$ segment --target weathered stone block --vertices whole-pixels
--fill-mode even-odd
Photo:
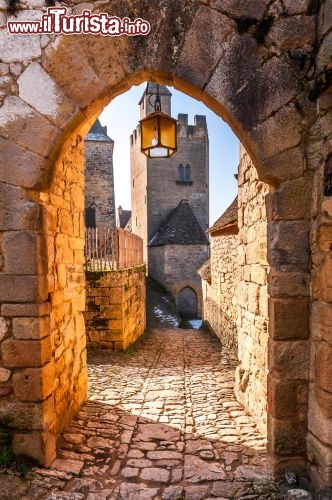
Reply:
[[[319,232],[318,237],[319,247],[322,252],[328,252],[332,250],[332,224],[323,223],[319,228]]]
[[[54,363],[50,362],[41,368],[35,368],[27,369],[17,372],[13,376],[13,385],[15,396],[22,401],[40,401],[44,400],[54,392],[55,378],[55,368]]]
[[[27,199],[26,191],[20,187],[14,186],[0,182],[0,228],[2,231],[7,230],[34,230],[38,228],[39,222],[39,208],[38,204]]]
[[[247,245],[245,249],[245,258],[246,264],[257,264],[259,261],[259,241],[256,240],[256,241]]]
[[[11,371],[4,368],[0,367],[0,383],[7,382],[9,379],[11,375]]]
[[[18,61],[24,61],[28,60],[32,58],[37,58],[41,56],[40,37],[39,35],[29,35],[29,37],[25,36],[26,35],[10,34],[9,32],[3,31],[0,37],[0,50],[2,61],[6,63],[10,63]]]
[[[56,48],[52,43],[48,45],[43,53],[42,66],[53,79],[58,86],[66,89],[66,95],[72,98],[83,107],[87,106],[91,101],[99,98],[106,89],[100,80],[94,69],[89,63],[87,52],[83,50],[82,43],[72,38],[68,43],[62,44],[61,51],[58,43]],[[77,71],[85,75],[84,81],[78,82],[70,76]],[[65,72],[61,69],[62,63],[64,56],[67,60],[67,64],[71,71]],[[97,113],[97,117],[100,111],[100,107]],[[95,121],[92,118],[92,123]]]
[[[1,307],[1,314],[11,317],[13,316],[17,317],[18,316],[29,316],[36,317],[43,316],[49,314],[50,310],[50,305],[49,301],[44,303],[36,304],[3,304]]]
[[[269,39],[273,41],[279,48],[286,49],[293,49],[304,46],[307,44],[312,44],[315,38],[314,20],[314,16],[307,16],[299,15],[290,17],[283,18],[276,21],[271,28],[268,35]]]
[[[301,116],[293,105],[287,105],[282,108],[273,115],[257,126],[249,133],[252,141],[256,146],[258,156],[264,161],[281,153],[288,149],[295,148],[299,143],[301,139]]]
[[[46,252],[42,243],[41,236],[37,233],[30,231],[16,231],[12,232],[5,232],[3,239],[3,249],[5,261],[5,269],[8,274],[32,275],[35,274],[46,274],[47,272]]]
[[[276,266],[277,269],[282,268],[291,271],[307,270],[309,263],[309,225],[307,221],[282,221],[278,222],[270,222],[267,229],[268,233],[268,260],[270,265]]]
[[[332,346],[331,324],[332,326],[332,304],[319,301],[314,301],[312,304],[312,312],[311,327],[313,339],[320,340],[324,340]]]
[[[305,438],[306,434],[306,430],[304,426],[299,424],[295,419],[283,420],[274,418],[271,414],[268,418],[268,434],[270,438],[268,444],[269,450],[273,453],[280,456],[288,456],[301,455],[305,453],[306,445]]]
[[[44,162],[44,158],[10,141],[0,137],[0,149],[1,153],[0,160],[0,180],[3,182],[14,185],[29,188],[33,187],[43,181],[43,176],[42,166]],[[30,147],[34,147],[29,143]],[[11,167],[15,164],[15,168]]]
[[[37,276],[21,276],[6,274],[0,274],[0,301],[23,302],[42,302],[46,300],[48,294],[46,277],[41,275]]]
[[[317,484],[318,486],[322,487],[331,484],[332,480],[332,450],[330,446],[326,444],[321,442],[319,438],[315,436],[309,431],[307,439],[307,455],[309,460],[313,465],[310,470],[312,478]]]
[[[20,368],[25,367],[36,367],[41,366],[50,361],[52,351],[51,350],[51,340],[49,336],[40,340],[19,340],[9,339],[2,342],[1,346],[2,360],[5,367],[16,367]]]
[[[0,317],[0,342],[4,339],[8,332],[8,323],[4,317]]]
[[[310,273],[288,272],[278,272],[274,270],[270,270],[268,277],[268,288],[270,296],[274,297],[283,296],[296,296],[294,297],[303,296],[308,296],[310,291]]]
[[[250,279],[255,283],[261,285],[265,285],[267,280],[267,272],[266,268],[258,264],[256,265],[252,265],[250,268]]]
[[[305,166],[305,157],[303,149],[299,147],[284,151],[283,151],[274,156],[268,158],[263,161],[260,171],[261,175],[261,179],[272,184],[283,182],[295,177],[300,177],[303,175]],[[285,164],[287,164],[287,169],[285,169]]]
[[[0,418],[2,422],[6,424],[9,428],[13,428],[31,431],[36,430],[51,429],[54,424],[55,416],[54,399],[51,397],[44,401],[39,403],[25,403],[17,401],[3,401],[0,407]]]
[[[295,82],[295,75],[286,58],[272,57],[266,63],[261,65],[260,67],[250,80],[233,97],[229,106],[240,123],[245,123],[249,130],[291,101],[300,91],[300,84]],[[250,114],[245,112],[245,102],[252,102]]]
[[[323,214],[327,216],[332,217],[332,200],[331,198],[329,199],[324,199],[322,205],[322,210]]]
[[[328,254],[324,259],[322,263],[320,271],[317,277],[319,281],[318,285],[317,296],[314,298],[318,298],[324,301],[330,303],[332,302],[332,256]]]
[[[311,185],[310,179],[306,178],[302,178],[298,179],[294,179],[291,181],[285,182],[281,184],[277,191],[267,196],[272,198],[272,218],[275,220],[292,220],[307,219],[310,214],[310,203],[311,199],[310,195]]]
[[[315,364],[316,380],[319,387],[328,392],[332,394],[332,346],[325,342],[317,343],[316,350],[316,360]]]
[[[284,4],[287,12],[287,14],[292,15],[290,16],[297,14],[306,14],[310,5],[310,0],[284,0]]]
[[[332,394],[320,389],[312,384],[313,386],[310,391],[310,403],[308,411],[308,429],[323,442],[327,443],[331,443],[332,435]]]
[[[254,1],[246,0],[211,0],[210,3],[211,7],[219,9],[226,11],[231,15],[237,17],[246,17],[254,19],[256,18],[259,19],[261,18],[265,10],[266,6],[264,0],[258,0]]]
[[[12,447],[14,455],[18,457],[23,457],[27,456],[35,460],[40,464],[46,467],[51,465],[51,464],[56,457],[56,440],[54,435],[50,432],[41,433],[39,432],[31,432],[25,434],[15,433],[13,438]]]
[[[41,115],[48,117],[54,123],[61,127],[66,124],[78,109],[77,104],[69,100],[53,80],[37,62],[32,62],[25,70],[18,79],[19,91],[19,96]]]
[[[213,16],[211,16],[211,11],[204,6],[200,6],[193,20],[190,31],[187,35],[178,60],[176,73],[185,80],[189,80],[193,84],[202,89],[213,72],[223,52],[223,43],[231,39],[236,32],[235,27],[235,23],[229,18],[215,11]],[[197,31],[201,34],[200,38],[197,37]]]
[[[35,339],[37,340],[47,336],[50,332],[50,318],[47,316],[43,317],[37,317],[15,318],[13,320],[13,334],[16,339],[30,340]]]
[[[50,145],[60,131],[41,115],[37,113],[27,104],[17,96],[8,96],[5,100],[0,112],[0,135],[10,140],[26,149],[43,157],[47,155]],[[41,166],[40,158],[35,158],[34,162],[38,164],[34,167],[33,163],[26,165],[24,170],[21,175],[23,178],[24,171],[28,177],[30,167],[33,173],[36,168]],[[10,161],[10,155],[6,155],[4,160]],[[20,168],[24,168],[23,162],[19,162]],[[19,150],[16,155],[19,161]],[[34,155],[29,155],[31,161]],[[11,161],[16,163],[14,157]],[[25,152],[21,150],[23,156]]]
[[[298,397],[299,387],[303,386],[301,382],[289,380],[278,380],[268,375],[268,387],[267,391],[268,395],[268,409],[275,418],[280,419],[292,419],[296,417],[298,413]]]
[[[273,339],[278,340],[303,339],[308,338],[309,332],[309,300],[306,298],[291,298],[279,299],[269,297],[269,306],[270,334]]]
[[[214,68],[212,76],[204,89],[203,102],[210,107],[216,106],[216,102],[224,101],[225,103],[230,100],[236,94],[237,90],[245,86],[246,84],[261,65],[264,51],[257,50],[257,45],[255,40],[248,34],[239,35],[235,32],[234,36],[221,46],[222,50],[222,56],[219,62]],[[250,117],[245,120],[244,125],[246,125],[247,121],[251,122]],[[233,63],[240,60],[244,63],[241,64]],[[236,111],[238,110],[233,109],[236,118]]]
[[[269,344],[269,370],[271,375],[276,378],[285,380],[300,379],[307,379],[309,374],[309,344],[305,341],[278,341],[270,339]]]

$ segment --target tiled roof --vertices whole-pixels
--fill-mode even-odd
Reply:
[[[211,284],[211,262],[209,257],[197,271],[201,278]]]
[[[161,227],[149,243],[149,247],[171,244],[208,244],[209,242],[204,232],[200,226],[194,214],[188,201],[183,199],[174,210],[173,210],[168,219]]]
[[[109,142],[113,142],[113,141],[107,134],[107,126],[102,126],[99,120],[100,119],[97,119],[89,131],[87,135],[85,140],[90,141],[98,141]]]
[[[229,225],[237,223],[238,219],[238,197],[236,197],[234,201],[232,203],[220,217],[209,229],[208,232],[212,234],[215,232],[220,230],[224,228]]]
[[[131,211],[129,210],[123,210],[121,206],[119,207],[118,208],[118,215],[119,225],[121,228],[125,228],[127,224],[131,217]]]

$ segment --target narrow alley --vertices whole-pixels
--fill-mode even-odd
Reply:
[[[6,489],[3,477],[1,498],[63,500],[97,499],[180,499],[193,500],[211,498],[281,498],[268,476],[265,448],[265,440],[234,398],[233,383],[236,360],[233,355],[221,348],[219,341],[204,329],[194,330],[165,328],[149,330],[131,351],[123,352],[96,350],[89,355],[89,399],[64,435],[58,457],[50,469],[35,468],[23,479],[13,477]]]

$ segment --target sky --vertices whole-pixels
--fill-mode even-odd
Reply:
[[[209,137],[210,195],[210,226],[214,223],[232,202],[237,194],[237,183],[233,175],[237,173],[237,168],[239,161],[239,141],[228,125],[219,117],[202,103],[168,86],[172,94],[172,115],[175,119],[179,113],[187,113],[189,124],[193,124],[195,115],[206,115]],[[127,92],[117,97],[104,109],[99,118],[102,125],[107,125],[108,136],[115,140],[113,160],[116,208],[121,205],[123,209],[130,209],[131,204],[130,197],[130,156],[129,137],[139,122],[139,108],[138,103],[146,87],[146,83],[133,87]]]

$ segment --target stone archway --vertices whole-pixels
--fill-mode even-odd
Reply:
[[[191,288],[187,286],[181,289],[177,297],[177,308],[179,313],[181,317],[188,318],[195,318],[197,315],[197,295],[195,291]]]
[[[1,377],[6,390],[2,391],[0,417],[12,434],[15,453],[29,455],[46,465],[53,460],[58,433],[77,410],[86,397],[85,345],[83,316],[84,290],[82,267],[83,230],[83,138],[104,105],[117,95],[147,79],[170,85],[202,101],[231,125],[251,156],[261,179],[273,186],[273,192],[267,197],[268,221],[268,259],[270,263],[268,421],[268,442],[276,473],[290,466],[300,468],[306,461],[309,361],[310,231],[312,178],[315,168],[321,172],[324,158],[317,151],[326,149],[327,126],[319,128],[315,105],[308,101],[308,61],[314,56],[315,40],[314,17],[310,8],[286,6],[282,12],[260,0],[249,2],[211,2],[167,0],[159,10],[147,3],[115,0],[102,9],[120,17],[142,17],[150,22],[152,30],[148,37],[121,37],[63,36],[48,40],[32,34],[27,45],[25,36],[2,34],[0,44],[3,64],[15,63],[19,69],[0,111],[0,128],[3,163],[1,170],[1,242],[3,255],[0,294],[2,320]],[[331,443],[325,435],[323,444],[318,438],[320,426],[327,422],[325,413],[318,426],[312,424],[309,411],[310,458],[318,464],[318,474],[326,485],[330,477]],[[316,281],[320,279],[320,269],[331,264],[319,256],[316,271]],[[319,395],[312,394],[311,405],[315,405]],[[324,360],[330,351],[326,349],[322,354]],[[316,300],[328,300],[316,294]]]

